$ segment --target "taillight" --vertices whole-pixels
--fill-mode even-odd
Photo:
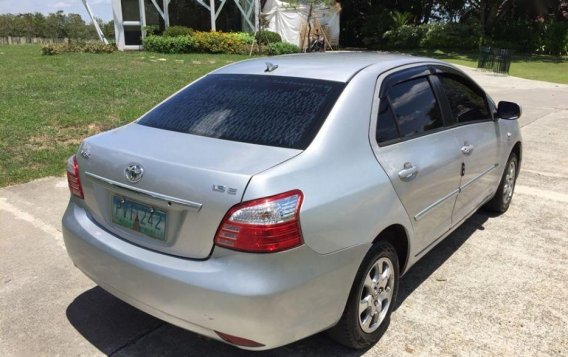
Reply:
[[[68,184],[71,194],[82,199],[84,198],[82,186],[80,180],[79,173],[79,169],[77,159],[75,154],[68,159],[67,164],[67,176]]]
[[[297,247],[303,243],[299,218],[300,207],[304,196],[300,190],[294,190],[282,194],[239,204],[229,210],[218,229],[214,242],[219,246],[242,251],[253,252],[277,252]]]

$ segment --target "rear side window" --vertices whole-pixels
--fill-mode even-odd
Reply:
[[[397,139],[399,138],[399,135],[394,116],[389,104],[388,99],[385,98],[380,101],[376,135],[376,139],[378,143],[382,143]]]
[[[258,75],[214,74],[209,75],[183,90],[142,117],[138,123],[146,126],[203,136],[262,145],[299,149],[305,149],[312,141],[344,88],[344,83],[329,81],[300,78]]]
[[[405,138],[420,134],[439,128],[443,126],[443,121],[438,103],[431,86],[426,77],[411,80],[395,85],[389,90],[388,95],[397,123],[401,138]]]
[[[474,121],[491,119],[485,95],[480,90],[460,79],[452,76],[442,75],[439,78],[448,99],[453,116],[456,122],[461,123]]]

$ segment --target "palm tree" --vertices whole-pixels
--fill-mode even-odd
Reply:
[[[411,13],[407,12],[403,12],[397,11],[396,10],[391,12],[391,17],[394,23],[394,28],[397,29],[405,25],[406,25],[412,20],[413,16]]]

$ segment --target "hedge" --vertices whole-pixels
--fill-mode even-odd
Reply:
[[[147,36],[144,41],[144,48],[148,51],[164,53],[215,53],[238,54],[244,54],[250,52],[250,47],[254,40],[252,36],[246,33],[201,32],[195,32],[190,36],[187,35],[174,37],[154,36]]]
[[[254,42],[254,37],[247,33],[240,32],[234,33],[212,32],[202,32],[196,31],[191,36],[187,35],[183,35],[174,37],[150,35],[145,38],[144,43],[144,47],[147,51],[172,54],[177,53],[214,53],[237,54],[249,54]],[[272,42],[260,49],[265,53],[271,55],[278,55],[299,52],[299,48],[292,44],[280,42]],[[254,45],[253,49],[258,52],[259,48]]]
[[[289,43],[283,42],[274,42],[276,43],[271,43],[267,45],[266,52],[269,55],[281,55],[286,54],[299,53],[300,51],[299,47],[295,45]]]
[[[240,54],[248,53],[254,40],[252,36],[247,33],[234,33],[212,32],[196,32],[191,37],[196,43],[196,52],[211,53]]]
[[[372,37],[367,38],[367,43],[371,48],[406,49],[424,48],[435,49],[447,49],[474,50],[482,46],[487,46],[512,49],[519,52],[555,55],[568,55],[568,22],[561,22],[553,20],[543,22],[518,22],[504,23],[497,27],[490,36],[482,39],[482,32],[479,23],[475,22],[457,23],[438,23],[414,26],[415,25],[405,25],[393,30],[384,32],[382,38]]]
[[[384,41],[387,48],[409,49],[422,48],[445,49],[465,49],[469,50],[478,48],[480,44],[480,30],[473,25],[465,24],[448,23],[444,24],[434,24],[414,26],[408,25],[401,26],[398,29],[385,32],[383,36]]]
[[[480,37],[481,29],[477,23],[471,24],[465,23],[461,24],[453,23],[448,23],[446,24],[432,24],[427,27],[427,31],[420,44],[423,48],[450,49],[462,49],[471,50],[479,48],[481,36]]]
[[[383,36],[383,38],[388,48],[409,49],[418,48],[423,40],[429,29],[425,26],[416,26],[404,25],[395,30],[386,31]]]
[[[267,45],[271,43],[275,43],[282,42],[281,36],[278,33],[264,30],[262,31],[258,31],[256,34],[256,39],[258,44],[263,45]]]
[[[49,44],[42,46],[42,55],[56,55],[64,53],[74,52],[91,53],[111,53],[117,50],[116,46],[113,44],[104,44],[100,42],[75,42],[71,43]]]

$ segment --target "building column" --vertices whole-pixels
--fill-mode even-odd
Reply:
[[[115,31],[115,40],[118,50],[124,50],[125,46],[124,30],[123,23],[122,9],[121,4],[121,0],[112,0],[113,16],[114,25]]]
[[[169,8],[169,6],[170,0],[163,0],[163,7],[164,19],[164,23],[166,28],[170,27]]]
[[[139,0],[140,18],[141,35],[142,41],[143,41],[146,36],[146,29],[145,31],[146,26],[146,22],[145,5],[145,1],[143,0]]]
[[[215,0],[210,0],[210,9],[211,27],[211,31],[216,31],[216,17]]]

